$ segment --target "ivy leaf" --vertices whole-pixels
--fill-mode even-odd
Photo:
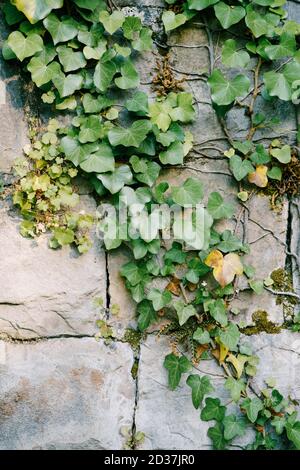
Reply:
[[[211,88],[212,95],[212,99],[217,105],[222,106],[228,105],[235,101],[236,98],[245,96],[248,91],[250,86],[250,82],[249,78],[244,75],[238,75],[233,78],[229,80],[225,78],[221,71],[217,69],[215,69],[209,78],[208,82]]]
[[[152,306],[152,303],[147,300],[142,300],[142,302],[137,306],[138,320],[138,326],[140,330],[140,331],[144,331],[146,329],[153,323],[158,320],[157,319],[157,315],[155,311]]]
[[[145,172],[135,174],[135,178],[139,181],[149,186],[151,186],[154,184],[158,177],[161,169],[160,165],[155,162],[151,162],[147,161],[146,166],[147,167]]]
[[[193,120],[195,116],[195,110],[192,103],[193,101],[193,97],[191,93],[182,92],[176,95],[177,99],[177,105],[170,112],[170,116],[173,122],[179,121],[183,123],[187,123]],[[170,94],[169,97],[170,99]]]
[[[214,449],[219,450],[224,450],[226,447],[228,441],[225,440],[224,435],[224,429],[223,425],[219,422],[216,422],[214,426],[209,428],[207,433],[208,437],[212,440]]]
[[[235,402],[239,402],[241,395],[241,393],[244,392],[246,387],[244,382],[241,380],[234,379],[233,377],[228,377],[226,380],[225,384],[225,388],[230,391],[231,397]]]
[[[165,31],[167,32],[177,28],[182,25],[187,21],[187,16],[183,14],[176,14],[172,11],[164,11],[162,15],[162,21],[164,25]]]
[[[127,60],[121,67],[121,77],[119,77],[115,78],[115,83],[118,87],[119,88],[126,90],[128,89],[137,87],[139,84],[139,75],[135,68],[131,62],[131,61]]]
[[[130,284],[130,285],[135,286],[143,281],[144,275],[143,271],[136,264],[132,262],[128,262],[130,263],[127,263],[121,267],[120,274],[121,276],[126,278]],[[151,306],[150,302],[149,303]]]
[[[243,160],[237,155],[235,155],[230,158],[229,164],[231,172],[232,170],[233,175],[237,181],[240,181],[246,176],[250,173],[254,172],[255,170],[253,166],[249,160]]]
[[[243,266],[240,260],[240,257],[236,253],[232,253],[226,254],[223,258],[223,254],[218,250],[213,250],[207,257],[204,263],[213,268],[213,273],[214,277],[223,289],[227,285],[231,283],[236,275],[241,275],[243,272]]]
[[[74,38],[78,34],[78,30],[76,22],[71,18],[67,18],[60,21],[55,14],[52,13],[44,19],[43,23],[46,29],[48,30],[52,37],[54,44],[55,45],[61,42],[66,42]]]
[[[224,438],[227,440],[231,440],[238,436],[242,437],[245,433],[246,427],[245,419],[241,418],[243,417],[238,417],[232,414],[227,416],[226,416],[223,421],[224,429]]]
[[[282,148],[278,149],[273,149],[270,151],[271,155],[275,158],[280,162],[284,164],[286,164],[290,162],[291,160],[291,149],[289,145],[285,145]]]
[[[141,30],[138,37],[132,41],[132,45],[133,49],[139,52],[148,51],[150,51],[152,47],[153,42],[152,39],[152,31],[145,27],[141,29]]]
[[[280,19],[278,15],[271,13],[267,13],[263,15],[258,11],[256,11],[250,4],[246,9],[247,12],[245,20],[247,27],[252,31],[253,35],[257,38],[264,35],[268,36],[272,35],[272,34]]]
[[[3,13],[4,11],[5,19],[6,23],[10,26],[20,22],[21,21],[23,21],[24,17],[21,11],[20,11],[13,5],[9,2],[6,2],[2,7]]]
[[[52,80],[59,93],[60,97],[63,98],[72,95],[75,91],[80,89],[82,85],[83,81],[83,77],[81,75],[77,74],[70,74],[66,76],[64,73],[61,72],[54,76],[53,76]]]
[[[131,99],[127,100],[125,105],[128,111],[134,112],[138,114],[139,115],[143,116],[147,115],[148,111],[148,97],[146,93],[142,92],[136,92],[132,97]]]
[[[253,173],[249,173],[248,177],[248,181],[253,184],[254,184],[259,187],[262,188],[266,187],[268,183],[267,173],[268,171],[268,167],[264,165],[258,165]]]
[[[300,64],[296,61],[294,61],[283,67],[282,72],[276,72],[272,71],[264,73],[264,81],[267,91],[270,96],[277,96],[282,100],[287,101],[291,100],[292,96],[293,88],[293,82],[299,79],[300,71]]]
[[[95,85],[100,91],[105,92],[107,89],[111,84],[113,78],[117,71],[117,67],[113,61],[108,61],[103,63],[99,62],[95,68],[94,77],[94,83]]]
[[[151,123],[147,120],[140,120],[134,122],[131,127],[128,128],[116,127],[112,129],[108,132],[108,137],[109,141],[113,146],[122,145],[126,147],[136,147],[138,148],[145,138],[151,129]]]
[[[172,354],[170,354],[165,357],[164,363],[164,367],[168,370],[168,380],[170,389],[173,390],[179,385],[182,374],[186,372],[190,369],[191,365],[187,358],[184,356],[179,357]]]
[[[188,0],[188,5],[190,9],[198,10],[199,11],[204,9],[217,3],[220,0]]]
[[[65,155],[67,160],[72,161],[72,163],[76,166],[77,166],[85,159],[86,159],[90,152],[90,145],[81,145],[78,141],[78,140],[73,138],[69,136],[64,136],[61,141],[61,146],[62,150]]]
[[[63,246],[68,245],[74,242],[74,231],[68,228],[58,228],[54,230],[54,237],[60,246]]]
[[[219,422],[223,421],[224,415],[225,417],[226,407],[221,405],[220,399],[209,397],[205,399],[205,407],[202,409],[201,414],[201,418],[204,422],[205,421],[215,420]]]
[[[286,430],[288,439],[293,442],[293,443],[298,451],[300,448],[300,422],[298,421],[293,424],[288,423],[286,426]]]
[[[15,31],[10,34],[8,38],[7,43],[9,47],[21,62],[26,58],[32,56],[36,53],[43,50],[43,41],[40,35],[34,34],[29,35],[27,38],[19,31]]]
[[[275,166],[268,170],[267,175],[270,179],[274,179],[280,181],[281,181],[282,177],[282,172],[281,168]]]
[[[217,248],[224,253],[232,252],[233,251],[242,250],[243,246],[243,244],[240,239],[233,234],[230,230],[225,230],[222,234],[222,240],[219,244],[218,242]]]
[[[240,333],[238,328],[236,324],[234,323],[229,323],[229,324],[224,330],[220,330],[220,332],[219,337],[223,345],[230,350],[234,350],[236,347],[238,343],[240,337]]]
[[[195,315],[197,313],[196,312],[195,308],[191,305],[187,305],[182,301],[176,301],[178,302],[174,302],[174,307],[177,313],[179,321],[179,325],[182,326],[190,317]]]
[[[126,184],[130,184],[132,181],[132,174],[128,165],[121,165],[113,172],[109,174],[104,174],[102,175],[100,174],[96,177],[101,181],[105,188],[109,190],[111,194],[115,194],[121,190]]]
[[[122,27],[125,38],[132,40],[135,38],[142,28],[142,23],[140,18],[139,17],[131,16],[127,16],[124,22]]]
[[[232,204],[225,203],[224,200],[221,195],[217,192],[212,192],[209,197],[207,205],[207,209],[214,219],[231,218],[234,213],[235,210]]]
[[[263,281],[257,280],[252,280],[254,279],[250,280],[249,281],[249,285],[254,292],[258,295],[261,295],[264,289],[264,285]]]
[[[46,17],[51,11],[53,9],[61,8],[63,5],[63,0],[33,0],[29,1],[23,0],[14,0],[13,3],[17,9],[23,13],[32,24],[33,24],[42,19]]]
[[[271,45],[266,47],[265,50],[266,55],[267,54],[268,58],[272,60],[272,61],[277,60],[281,58],[292,56],[293,56],[296,51],[296,45],[295,36],[287,33],[283,33],[280,38],[280,40],[279,45]]]
[[[229,29],[233,25],[239,22],[245,16],[246,12],[244,8],[240,6],[228,5],[220,0],[214,7],[215,14],[224,29]]]
[[[184,184],[178,187],[172,187],[172,197],[173,201],[183,207],[191,205],[195,206],[197,204],[202,200],[203,196],[203,188],[202,183],[198,180],[194,178],[188,178],[184,183]]]
[[[168,149],[164,151],[159,153],[159,160],[165,165],[169,164],[173,165],[182,164],[184,159],[184,147],[182,143],[178,141],[176,141],[171,144],[168,148]]]
[[[60,65],[56,62],[52,62],[49,66],[41,57],[32,57],[32,58],[27,66],[27,68],[31,74],[32,79],[37,86],[40,87],[53,79],[53,77],[60,73],[61,71]]]
[[[255,397],[253,399],[247,398],[242,402],[241,407],[241,408],[245,410],[248,418],[253,424],[257,419],[259,411],[263,410],[264,407],[262,402],[259,398]]]
[[[113,172],[115,168],[115,162],[113,154],[110,146],[104,143],[101,143],[97,152],[93,153],[79,165],[84,171],[88,173],[92,172],[99,173],[109,172]]]
[[[259,165],[264,164],[270,162],[271,159],[269,153],[267,152],[262,144],[260,144],[256,146],[256,151],[251,154],[250,157],[251,161],[256,164]]]
[[[160,310],[170,303],[172,299],[172,294],[168,291],[161,291],[158,289],[151,289],[148,294],[147,297],[148,300],[152,301],[153,307],[155,311],[159,311]]]
[[[87,63],[82,52],[73,52],[72,48],[64,46],[59,46],[57,49],[58,54],[60,62],[61,63],[63,67],[65,72],[68,72],[76,70],[85,67]]]
[[[192,391],[192,401],[195,408],[198,409],[200,405],[201,405],[205,395],[213,391],[214,391],[214,387],[212,385],[208,376],[204,376],[200,377],[199,375],[193,374],[188,377],[186,382],[189,387],[191,387]]]
[[[95,99],[90,93],[86,93],[83,97],[82,102],[84,109],[85,113],[99,113],[104,109],[114,104],[114,100],[112,100],[109,98],[101,96],[96,97]]]
[[[117,10],[110,15],[107,11],[101,11],[100,16],[99,14],[99,19],[108,33],[111,34],[115,33],[123,24],[125,20],[125,16],[124,15],[121,11]]]
[[[208,344],[210,341],[210,336],[208,331],[200,327],[198,327],[194,333],[193,335],[193,339],[199,343],[202,344]]]
[[[223,64],[229,67],[238,68],[245,68],[248,64],[250,60],[249,54],[245,51],[238,50],[238,47],[236,41],[232,39],[226,40],[222,49],[222,60]]]
[[[216,322],[217,322],[222,326],[226,326],[228,322],[225,305],[223,300],[221,299],[210,301],[208,306],[210,315],[214,318]]]
[[[101,117],[100,117],[96,115],[90,115],[90,116],[86,118],[80,127],[79,138],[80,143],[94,142],[99,139],[101,135],[102,129]]]

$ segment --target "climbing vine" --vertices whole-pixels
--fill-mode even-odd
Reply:
[[[253,268],[243,258],[250,248],[239,239],[235,231],[220,229],[219,221],[233,218],[235,208],[217,192],[205,196],[205,187],[198,179],[189,178],[174,185],[164,181],[160,173],[163,166],[181,165],[193,146],[193,135],[182,126],[196,119],[192,95],[184,91],[184,83],[170,74],[167,56],[157,64],[157,74],[152,82],[157,98],[151,98],[142,90],[137,65],[140,55],[152,49],[152,33],[137,16],[125,16],[121,10],[110,8],[102,0],[50,0],[46,2],[14,0],[5,4],[3,9],[7,23],[13,28],[3,46],[2,53],[6,60],[18,60],[39,90],[41,100],[54,114],[45,127],[41,123],[30,130],[31,143],[24,148],[25,156],[17,159],[14,168],[17,180],[14,186],[13,203],[18,206],[23,217],[20,229],[22,235],[32,237],[51,231],[50,247],[55,249],[75,243],[81,253],[86,252],[92,244],[90,232],[95,223],[107,250],[115,249],[123,244],[132,251],[132,259],[122,267],[120,272],[137,306],[138,329],[143,332],[151,328],[171,339],[172,352],[164,360],[171,390],[178,386],[183,374],[195,369],[185,380],[191,389],[194,408],[201,409],[201,420],[216,422],[207,432],[215,448],[222,449],[232,445],[252,427],[256,436],[247,449],[300,448],[300,423],[297,419],[296,402],[281,395],[271,380],[267,380],[265,389],[258,391],[253,388],[251,378],[255,375],[258,359],[244,341],[233,317],[239,313],[230,303],[237,294],[238,276],[247,276],[249,288],[258,294],[274,281],[257,279]],[[167,0],[170,8],[161,15],[166,32],[176,28],[195,16],[197,12],[211,6],[222,27],[227,30],[241,22],[248,43],[240,50],[233,39],[226,40],[222,49],[222,65],[235,69],[246,68],[252,59],[256,61],[253,86],[247,74],[240,73],[232,78],[223,71],[212,68],[208,81],[214,106],[231,147],[225,153],[234,177],[240,182],[238,197],[244,203],[250,195],[242,183],[265,187],[269,179],[280,181],[286,165],[296,158],[295,149],[275,138],[268,147],[253,144],[253,138],[258,129],[271,126],[274,122],[254,109],[258,94],[265,99],[298,100],[300,63],[296,45],[296,35],[300,32],[299,25],[285,19],[284,0],[260,0],[223,3],[216,0],[190,0],[183,2]],[[213,359],[220,365],[225,386],[231,395],[231,401],[227,406],[209,395],[214,390],[209,376],[196,373],[200,360]],[[236,141],[231,138],[226,126],[226,115],[234,104],[245,107],[251,125],[245,141]],[[78,178],[82,178],[102,205],[95,216],[79,210]],[[261,84],[260,77],[262,67],[287,58],[284,62],[265,72]],[[102,319],[99,325],[109,338],[114,332]],[[297,316],[291,328],[298,331]]]

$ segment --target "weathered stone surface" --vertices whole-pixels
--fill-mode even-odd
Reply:
[[[0,213],[0,256],[1,260],[0,271],[1,284],[0,289],[0,334],[11,336],[15,338],[29,338],[44,336],[94,334],[96,330],[95,323],[97,315],[93,302],[94,297],[106,297],[106,276],[105,257],[96,239],[92,249],[88,254],[81,256],[69,248],[56,251],[49,249],[47,236],[43,236],[33,241],[24,238],[19,234],[18,227],[19,220],[8,215],[6,206]],[[94,204],[90,198],[86,195],[86,210],[93,210]]]
[[[149,449],[211,449],[211,442],[207,435],[207,430],[211,424],[199,420],[199,412],[193,408],[190,389],[185,383],[186,374],[182,380],[180,386],[174,391],[170,391],[167,386],[167,373],[163,366],[163,361],[166,354],[170,353],[170,348],[165,337],[158,339],[152,336],[142,345],[139,365],[138,386],[138,404],[136,414],[136,427],[147,435],[142,448]],[[253,351],[261,359],[257,375],[253,381],[254,388],[260,389],[265,386],[264,379],[274,377],[277,382],[276,387],[283,393],[299,400],[300,388],[300,364],[299,360],[300,348],[300,342],[294,334],[288,331],[283,331],[277,335],[270,335],[263,333],[249,337],[244,337],[243,341],[251,344]],[[219,397],[225,403],[230,401],[229,393],[223,387],[224,379],[213,374],[222,374],[222,369],[218,367],[214,360],[200,362],[198,369],[200,375],[205,374],[210,375],[211,381],[215,388],[215,392],[210,395]],[[242,445],[251,442],[251,432],[242,440],[234,443]],[[198,373],[194,369],[190,373]]]
[[[16,344],[0,342],[0,372],[1,376],[0,387],[0,449],[121,449],[125,441],[119,432],[122,425],[131,427],[134,405],[134,382],[130,373],[133,361],[132,353],[129,346],[121,343],[114,344],[109,347],[93,339],[85,338],[79,339],[71,338],[50,340],[29,344]]]
[[[293,253],[292,257],[293,277],[293,282],[294,288],[298,295],[300,295],[300,202],[299,198],[290,203],[291,219],[291,253]]]

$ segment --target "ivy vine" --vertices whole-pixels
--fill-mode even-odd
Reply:
[[[136,64],[139,55],[152,49],[152,33],[137,16],[125,16],[121,10],[111,9],[102,0],[46,0],[12,0],[3,6],[6,21],[13,29],[3,46],[2,53],[6,60],[18,60],[40,91],[41,100],[58,116],[49,120],[46,128],[31,133],[31,144],[24,149],[25,157],[18,158],[14,167],[17,178],[13,198],[23,217],[20,231],[23,236],[32,237],[51,230],[50,248],[56,248],[75,243],[82,254],[91,246],[90,228],[96,223],[108,251],[124,245],[132,251],[132,259],[122,267],[120,272],[137,306],[138,329],[143,332],[150,327],[171,338],[172,351],[164,360],[171,389],[176,389],[184,374],[195,368],[195,373],[189,374],[186,381],[191,390],[193,404],[204,421],[216,421],[208,432],[215,449],[223,449],[231,445],[251,427],[255,433],[254,441],[245,447],[251,449],[300,448],[300,423],[297,419],[296,402],[281,395],[271,380],[267,380],[265,389],[256,392],[251,384],[258,362],[249,345],[242,342],[239,327],[229,318],[240,313],[229,304],[236,294],[238,276],[245,274],[252,290],[259,294],[272,281],[256,279],[253,267],[246,264],[243,257],[250,250],[233,231],[218,229],[218,220],[232,218],[235,208],[217,192],[212,192],[203,205],[205,188],[198,179],[189,178],[177,186],[158,179],[163,166],[182,164],[193,145],[193,135],[182,126],[196,119],[192,95],[179,89],[178,83],[152,100],[140,88],[140,79]],[[256,60],[253,88],[248,75],[239,72],[234,78],[221,70],[213,69],[208,79],[213,103],[231,147],[225,152],[233,175],[240,184],[238,198],[245,202],[250,195],[242,185],[246,180],[262,189],[271,180],[281,180],[284,165],[288,165],[295,154],[295,149],[275,139],[268,148],[252,143],[256,129],[272,125],[272,121],[254,110],[256,98],[260,93],[266,101],[275,98],[297,102],[300,88],[300,62],[295,38],[300,32],[300,25],[285,19],[284,0],[264,0],[220,2],[216,0],[166,0],[170,9],[162,13],[162,19],[166,32],[175,29],[208,7],[225,30],[237,25],[248,40],[244,49],[238,49],[234,39],[227,39],[222,49],[223,66],[235,69],[246,68],[253,56]],[[78,175],[89,184],[97,200],[108,202],[114,207],[115,230],[111,231],[112,213],[102,214],[97,221],[94,215],[76,211],[80,197],[75,187]],[[231,394],[232,402],[228,407],[209,395],[214,391],[209,376],[196,373],[199,360],[215,359],[222,369],[225,387]],[[226,114],[234,104],[245,106],[250,120],[249,136],[243,141],[232,140],[226,127]],[[265,64],[269,67],[260,83],[260,71]],[[126,207],[126,219],[119,223],[119,214]],[[60,119],[64,111],[69,120]],[[298,331],[297,320],[291,328]]]

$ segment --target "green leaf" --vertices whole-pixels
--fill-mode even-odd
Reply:
[[[217,3],[220,0],[188,0],[187,2],[190,9],[198,10],[199,11],[204,9]]]
[[[267,163],[271,160],[269,153],[267,152],[262,144],[260,144],[256,146],[256,151],[250,155],[250,157],[251,161],[257,165],[261,165]]]
[[[179,321],[179,325],[181,326],[186,323],[188,319],[196,314],[196,312],[195,308],[191,305],[187,305],[182,301],[178,301],[173,304],[178,316]]]
[[[221,242],[217,244],[216,248],[223,252],[223,253],[227,253],[235,251],[242,250],[243,246],[243,244],[240,239],[233,234],[230,230],[225,230],[222,234],[222,240]]]
[[[124,22],[122,27],[125,38],[132,40],[135,38],[142,28],[142,23],[140,18],[135,16],[127,16]]]
[[[191,177],[186,180],[182,186],[172,188],[172,198],[174,202],[184,207],[187,205],[191,205],[195,206],[197,204],[202,200],[203,196],[203,186],[200,181],[196,179]]]
[[[118,30],[123,24],[125,20],[125,16],[124,15],[121,11],[117,10],[115,10],[111,15],[106,11],[102,11],[99,16],[99,19],[103,25],[106,31],[110,34],[112,34]]]
[[[240,181],[246,176],[250,173],[255,171],[255,170],[253,166],[249,160],[242,160],[238,155],[234,155],[234,156],[230,158],[229,165],[234,177],[238,181]]]
[[[19,31],[14,31],[8,36],[7,44],[20,61],[23,61],[25,58],[33,56],[36,53],[43,50],[43,41],[40,35],[34,34],[29,35],[27,38]]]
[[[242,437],[245,433],[246,427],[245,419],[236,416],[231,414],[231,415],[226,416],[223,421],[224,429],[224,438],[227,440],[231,440],[238,436]]]
[[[290,441],[292,441],[296,448],[296,449],[300,450],[300,422],[298,421],[293,424],[287,424],[286,426],[287,436]]]
[[[126,278],[131,285],[134,286],[138,284],[143,281],[144,274],[142,270],[134,263],[132,262],[128,262],[130,263],[127,263],[121,267],[120,274],[121,276]]]
[[[56,75],[53,76],[52,80],[58,91],[61,98],[63,98],[72,95],[75,91],[80,89],[82,85],[83,81],[83,77],[81,75],[77,74],[70,74],[66,76],[61,72]]]
[[[60,66],[57,62],[53,62],[48,65],[42,58],[36,57],[32,57],[27,67],[27,68],[31,74],[32,79],[38,87],[40,87],[45,84],[52,80],[55,76],[61,72]]]
[[[272,61],[277,60],[281,58],[292,56],[293,56],[296,51],[296,45],[295,36],[292,36],[287,33],[283,33],[280,38],[280,41],[278,45],[271,45],[266,47],[265,50],[266,55],[267,54],[268,58],[272,60]]]
[[[114,104],[114,100],[111,99],[106,97],[100,96],[96,98],[92,97],[94,96],[89,93],[85,93],[83,97],[82,103],[84,108],[85,113],[99,113],[104,109]]]
[[[250,56],[247,52],[242,50],[238,50],[238,47],[236,41],[232,39],[226,40],[222,49],[222,60],[223,64],[229,67],[238,68],[245,68],[248,64],[250,60]]]
[[[74,242],[74,234],[73,230],[66,228],[58,228],[54,230],[54,237],[60,246],[63,246],[68,245]]]
[[[131,99],[127,100],[124,106],[128,109],[126,110],[137,113],[139,115],[143,116],[147,115],[148,111],[148,97],[146,93],[142,92],[139,91],[134,94]]]
[[[100,138],[102,131],[102,118],[97,115],[91,115],[84,119],[84,121],[80,127],[79,138],[80,143],[94,142]]]
[[[128,128],[116,127],[112,129],[108,132],[108,137],[109,141],[113,146],[122,145],[126,147],[139,147],[151,129],[151,123],[147,120],[140,120],[134,122],[131,127]]]
[[[100,173],[97,177],[101,181],[105,188],[109,190],[111,194],[115,194],[121,190],[123,186],[132,182],[132,174],[128,165],[122,165],[117,167],[114,172],[101,175]]]
[[[63,0],[29,0],[31,1],[25,0],[13,0],[12,2],[16,7],[20,11],[26,16],[29,21],[33,24],[42,19],[46,17],[51,11],[53,9],[61,8],[63,5]]]
[[[165,165],[169,164],[173,165],[182,164],[184,159],[184,148],[182,143],[178,141],[176,141],[171,144],[168,148],[168,149],[159,153],[159,160]]]
[[[267,13],[263,15],[258,11],[256,11],[250,4],[246,9],[247,12],[245,20],[247,27],[252,31],[253,35],[257,38],[264,35],[271,36],[280,19],[278,15],[271,13]]]
[[[226,326],[228,322],[225,305],[223,300],[222,299],[218,299],[210,302],[208,306],[210,315],[222,326]]]
[[[94,77],[94,83],[97,88],[102,92],[105,92],[110,85],[111,85],[113,78],[117,71],[117,68],[114,62],[110,61],[108,61],[103,63],[99,62],[95,68]]]
[[[258,295],[261,295],[264,289],[264,285],[263,281],[257,280],[249,280],[249,285],[254,292]]]
[[[66,159],[70,161],[76,166],[77,166],[85,159],[86,159],[89,154],[90,146],[88,145],[81,145],[78,141],[78,140],[68,136],[66,136],[62,138],[61,142],[61,146],[63,153],[66,155]]]
[[[57,49],[58,54],[59,58],[60,61],[63,66],[65,72],[68,72],[76,70],[85,67],[87,63],[82,52],[73,52],[72,48],[64,46],[59,46]]]
[[[170,303],[172,299],[172,294],[168,291],[161,291],[155,288],[150,290],[147,296],[148,300],[152,301],[153,307],[155,311],[161,310],[163,308]]]
[[[201,414],[201,419],[204,421],[217,420],[215,421],[221,422],[225,416],[226,408],[225,406],[222,406],[220,400],[217,398],[213,398],[209,397],[205,399],[205,407],[202,409]]]
[[[291,160],[291,149],[289,145],[284,145],[282,148],[278,149],[271,149],[270,154],[280,162],[284,164],[286,164],[290,162]]]
[[[225,203],[224,200],[221,195],[217,192],[212,192],[209,196],[207,207],[208,212],[211,214],[214,219],[231,218],[234,213],[235,210],[232,204]]]
[[[216,16],[224,29],[228,29],[233,25],[239,22],[245,16],[246,12],[244,8],[240,6],[228,5],[220,0],[214,7],[215,12]]]
[[[164,101],[160,102],[154,102],[149,104],[149,115],[152,123],[158,125],[156,126],[164,132],[166,132],[167,131],[172,121],[170,115],[172,108],[168,102],[167,101]]]
[[[23,14],[13,5],[9,2],[6,2],[3,6],[2,8],[5,16],[5,20],[8,25],[10,26],[15,24],[23,20],[24,18]]]
[[[118,87],[119,88],[126,90],[128,89],[137,87],[139,84],[139,75],[135,68],[131,62],[131,61],[127,60],[121,67],[121,77],[118,77],[114,79],[115,83]]]
[[[141,30],[138,37],[132,41],[132,45],[133,49],[139,52],[148,51],[150,51],[152,47],[153,43],[152,38],[152,31],[148,28],[145,27],[141,29]]]
[[[179,121],[183,123],[187,123],[192,121],[195,117],[195,110],[193,104],[193,97],[191,93],[182,92],[177,95],[173,94],[169,94],[168,99],[173,99],[172,95],[174,95],[174,98],[177,98],[177,104],[170,112],[170,116],[173,121]]]
[[[211,88],[212,98],[213,102],[220,106],[228,105],[235,101],[236,98],[240,97],[244,97],[247,93],[249,89],[250,85],[250,80],[244,75],[238,75],[233,78],[229,80],[225,78],[221,71],[217,69],[215,69],[209,78],[208,82]]]
[[[264,81],[267,91],[270,96],[276,96],[285,101],[289,101],[292,97],[293,87],[293,82],[299,79],[300,71],[300,65],[297,61],[293,61],[282,68],[282,72],[276,72],[272,71],[264,73]]]
[[[229,349],[230,350],[234,350],[236,347],[238,343],[240,337],[240,333],[238,328],[236,324],[234,323],[229,323],[229,324],[224,330],[220,330],[220,332],[219,337],[223,345]]]
[[[183,14],[176,14],[172,11],[168,10],[170,11],[163,11],[162,17],[162,21],[164,25],[166,32],[170,31],[177,28],[182,25],[187,21],[187,16]]]
[[[280,181],[282,178],[282,170],[278,167],[275,166],[268,170],[267,175],[269,178],[274,179]]]
[[[199,343],[202,344],[208,344],[210,341],[210,336],[208,331],[200,327],[198,327],[194,333],[193,335],[193,339]]]
[[[231,398],[236,402],[240,401],[241,393],[245,391],[246,386],[244,382],[240,379],[239,380],[235,379],[232,377],[228,377],[226,380],[225,385],[225,389],[229,390],[231,395]]]
[[[114,171],[115,167],[115,162],[113,154],[110,146],[104,143],[101,143],[97,152],[93,153],[86,158],[80,165],[81,169],[88,173],[92,172],[99,173]]]
[[[78,32],[77,23],[71,18],[67,18],[60,21],[55,14],[52,13],[44,19],[43,23],[46,29],[48,30],[52,37],[54,44],[55,45],[61,42],[66,42],[72,39],[76,36]]]
[[[216,422],[214,426],[209,428],[207,434],[213,442],[213,448],[217,450],[223,450],[227,447],[227,442],[224,437],[224,429],[223,425],[219,422]]]
[[[170,354],[165,357],[164,363],[164,367],[168,370],[168,380],[170,389],[173,390],[179,385],[182,374],[186,372],[190,369],[191,365],[188,359],[184,356],[179,357],[172,354]]]
[[[144,331],[148,326],[156,321],[157,321],[157,315],[155,311],[152,306],[152,303],[147,300],[142,300],[142,302],[137,306],[138,320],[138,326],[140,330],[140,331]]]
[[[200,405],[201,405],[205,395],[213,391],[214,391],[214,387],[212,385],[208,376],[204,376],[200,377],[199,375],[193,374],[188,377],[186,382],[189,387],[191,387],[192,391],[192,401],[195,408],[198,409]]]
[[[263,410],[264,407],[262,402],[259,398],[255,397],[253,399],[247,398],[242,402],[241,407],[241,408],[245,410],[248,418],[253,424],[257,419],[259,411]]]

